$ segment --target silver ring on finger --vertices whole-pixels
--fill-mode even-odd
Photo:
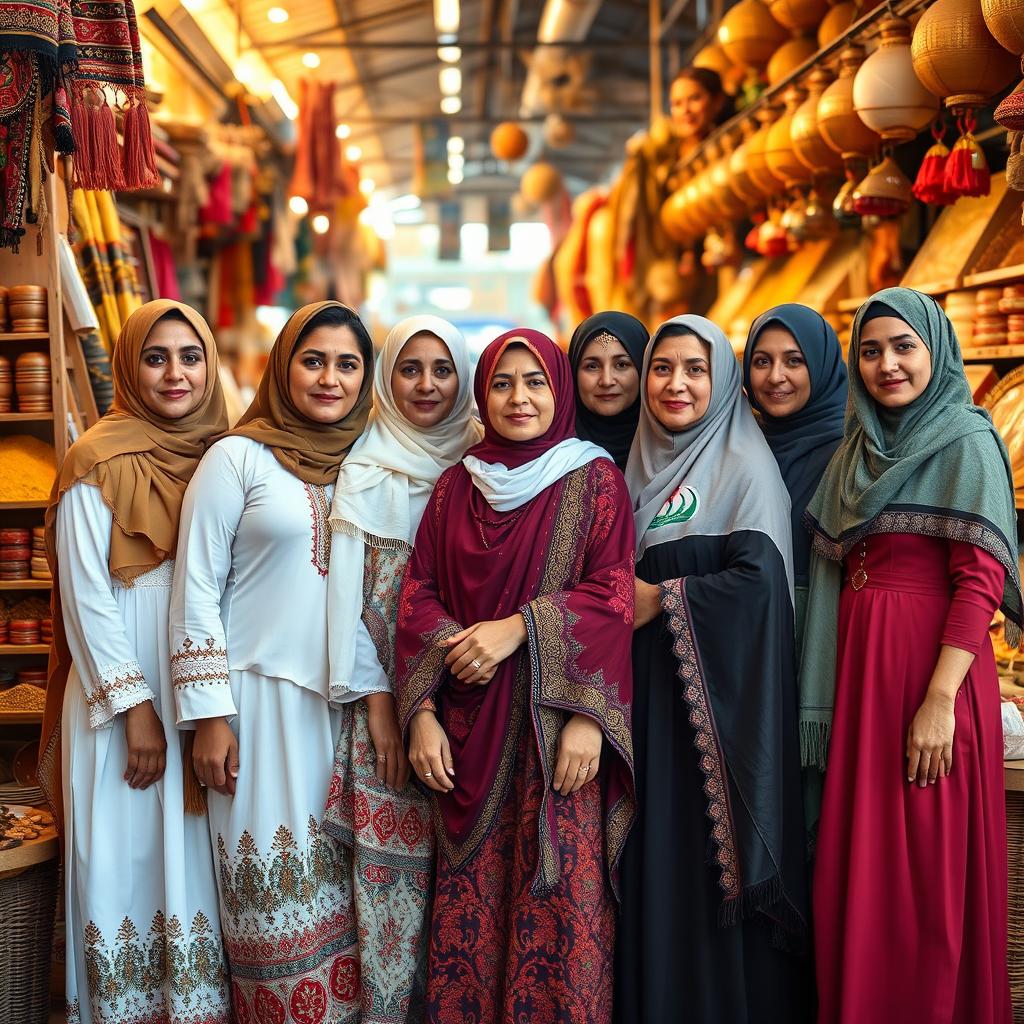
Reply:
[[[589,772],[589,766],[581,766],[578,770],[578,774],[585,774]]]
[[[471,664],[479,672],[482,668],[482,663],[478,659],[474,659]]]
[[[429,771],[425,772],[424,773],[424,778],[431,778],[433,773]]]
[[[380,761],[386,761],[387,759],[387,755],[385,754],[378,754],[377,756],[377,760]]]

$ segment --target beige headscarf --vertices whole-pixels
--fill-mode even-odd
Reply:
[[[325,301],[306,305],[293,313],[276,339],[255,398],[239,422],[226,436],[245,436],[270,447],[279,463],[291,473],[306,483],[324,485],[335,482],[343,459],[364,430],[372,405],[373,346],[365,327],[353,310],[338,301]],[[329,308],[338,308],[352,314],[349,326],[358,341],[365,367],[362,384],[355,406],[340,422],[320,424],[307,419],[296,408],[290,396],[288,379],[290,360],[304,328],[318,313]]]
[[[217,348],[208,324],[198,312],[183,303],[162,299],[146,303],[129,316],[116,341],[112,363],[115,390],[112,408],[72,446],[64,460],[45,514],[46,550],[53,578],[51,600],[54,638],[49,657],[47,693],[40,748],[40,784],[60,827],[63,823],[59,727],[66,684],[72,660],[63,625],[56,547],[57,508],[64,493],[80,480],[97,486],[113,517],[109,560],[110,574],[127,584],[172,556],[176,548],[180,510],[185,490],[207,447],[227,426],[225,403],[219,379]],[[179,419],[165,419],[148,410],[140,394],[139,373],[142,349],[157,321],[175,310],[193,327],[205,350],[208,384],[198,407]]]

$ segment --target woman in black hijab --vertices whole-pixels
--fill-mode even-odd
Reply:
[[[568,353],[573,372],[576,407],[576,431],[579,438],[598,444],[609,452],[619,469],[624,471],[640,415],[640,369],[649,334],[638,319],[624,312],[608,311],[595,314],[583,321],[573,334]]]

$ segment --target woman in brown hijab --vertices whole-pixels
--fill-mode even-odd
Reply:
[[[66,985],[69,1020],[115,1024],[147,1020],[197,1019],[226,1024],[231,1020],[225,964],[219,930],[212,855],[206,822],[183,814],[182,739],[176,727],[166,626],[179,517],[185,489],[209,443],[227,427],[215,341],[204,319],[190,307],[165,299],[146,304],[128,318],[113,351],[114,402],[110,411],[69,449],[46,512],[46,542],[53,575],[53,633],[39,778],[64,833],[67,936]]]
[[[351,886],[341,850],[321,829],[341,720],[337,705],[345,697],[330,688],[327,606],[333,488],[343,459],[365,427],[371,404],[373,352],[367,332],[355,313],[338,302],[309,305],[294,313],[277,339],[253,404],[235,429],[211,448],[193,479],[185,499],[171,607],[172,674],[180,724],[197,729],[193,757],[196,775],[208,794],[210,831],[217,854],[222,926],[230,968],[235,1015],[237,1020],[338,1021],[360,1017],[360,986]],[[378,679],[381,692],[389,687],[365,626],[358,625],[356,644],[360,678]],[[379,825],[394,832],[401,824],[393,820]]]

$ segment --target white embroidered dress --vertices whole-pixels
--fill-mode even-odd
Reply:
[[[331,531],[328,523],[333,487],[306,484],[280,466],[270,448],[248,438],[230,437],[216,443],[204,457],[188,488],[183,507],[171,610],[172,675],[180,723],[216,716],[227,717],[239,738],[239,773],[233,798],[208,791],[210,828],[219,864],[221,914],[237,1020],[303,1024],[338,1024],[349,1017],[353,992],[358,992],[358,961],[352,955],[356,926],[350,877],[332,840],[321,831],[341,717],[330,705],[327,624],[327,584]],[[357,641],[358,689],[335,695],[335,704],[389,688],[366,627],[359,623]]]
[[[57,542],[64,623],[72,658],[62,714],[63,785],[65,812],[66,987],[68,1024],[229,1024],[231,1018],[210,838],[205,820],[183,814],[181,743],[170,680],[167,624],[173,562],[167,561],[126,587],[110,576],[108,565],[112,517],[97,487],[79,481],[64,494],[57,512]],[[145,790],[132,790],[124,779],[127,755],[123,712],[150,699],[165,727],[168,763],[163,778]]]

